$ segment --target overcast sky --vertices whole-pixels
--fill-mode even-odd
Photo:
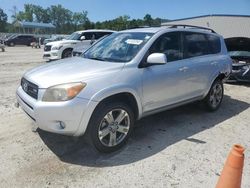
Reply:
[[[8,15],[10,18],[11,13],[9,10],[15,5],[19,10],[23,10],[23,5],[26,3],[31,3],[36,5],[40,5],[45,8],[51,5],[60,4],[66,8],[70,9],[72,11],[76,12],[84,10],[87,10],[89,14],[88,15],[91,21],[102,21],[112,19],[122,15],[128,15],[132,18],[143,18],[146,13],[151,14],[153,18],[157,17],[169,19],[176,19],[189,17],[210,14],[229,14],[246,15],[250,15],[250,0],[79,0],[12,0],[0,0],[0,6]]]

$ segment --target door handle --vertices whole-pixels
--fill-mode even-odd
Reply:
[[[178,69],[180,70],[178,71],[185,72],[190,68],[186,67],[182,67]]]

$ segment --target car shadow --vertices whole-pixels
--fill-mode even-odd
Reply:
[[[189,142],[193,142],[197,144],[206,144],[207,140],[199,140],[191,137],[194,135],[212,127],[240,113],[250,107],[249,103],[234,99],[228,96],[225,96],[222,104],[219,110],[213,113],[207,112],[198,104],[191,104],[156,114],[142,119],[136,122],[136,126],[127,145],[115,153],[107,154],[103,154],[98,152],[86,143],[83,136],[78,139],[46,132],[38,129],[38,133],[43,141],[53,153],[59,157],[62,161],[73,164],[98,167],[115,166],[132,163],[146,158],[160,152],[169,146],[184,139]]]

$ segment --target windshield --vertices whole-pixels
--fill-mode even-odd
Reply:
[[[241,56],[250,57],[250,52],[248,51],[230,51],[228,52],[230,56],[235,56],[233,57]]]
[[[75,32],[71,34],[67,39],[68,40],[79,40],[81,35],[80,33]]]
[[[128,62],[134,58],[135,56],[139,51],[151,37],[154,34],[150,33],[130,32],[125,33],[121,32],[123,33],[115,33],[106,37],[95,44],[83,54],[84,58],[100,60],[100,61],[121,62]]]
[[[17,35],[15,33],[14,35],[10,35],[7,39],[11,39],[16,37]]]

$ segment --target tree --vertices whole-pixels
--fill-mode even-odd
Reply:
[[[35,16],[35,21],[38,22],[49,23],[51,22],[50,15],[49,16],[48,8],[44,9],[43,7],[35,5],[33,5],[33,7],[34,13],[33,13]]]
[[[17,18],[18,10],[16,6],[13,6],[12,9],[8,10],[12,13],[11,17],[13,21],[13,23],[17,21]]]
[[[86,23],[87,21],[89,25],[89,21],[90,22],[87,16],[88,12],[87,11],[83,11],[81,12],[77,12],[73,13],[73,18],[72,18],[74,26],[74,29],[77,30],[80,28],[84,28],[83,27]]]
[[[3,9],[0,8],[0,30],[1,32],[5,32],[6,31],[7,21],[7,15],[8,14],[4,13]]]
[[[153,19],[150,14],[146,14],[144,17],[144,22],[146,26],[152,26],[153,24]]]
[[[25,4],[24,7],[24,11],[21,11],[16,14],[16,20],[21,21],[26,21],[33,22],[34,20],[34,5],[30,4]]]
[[[98,22],[94,23],[89,20],[87,11],[75,12],[70,11],[70,10],[65,8],[60,5],[53,5],[49,7],[45,8],[38,5],[28,4],[24,4],[24,11],[18,11],[15,5],[11,11],[12,17],[14,22],[18,20],[21,21],[31,21],[38,22],[51,23],[56,26],[56,32],[59,34],[68,34],[73,32],[77,30],[97,28],[95,29],[103,29],[122,30],[132,28],[147,26],[160,26],[161,22],[164,19],[158,18],[152,18],[151,14],[146,14],[143,19],[132,19],[127,15],[120,16],[112,20],[107,20],[102,22]],[[11,28],[9,26],[9,31]]]
[[[73,13],[69,10],[64,8],[60,5],[52,5],[48,10],[52,24],[54,24],[56,27],[58,33],[69,33],[73,31],[74,29],[72,27],[72,17]]]

